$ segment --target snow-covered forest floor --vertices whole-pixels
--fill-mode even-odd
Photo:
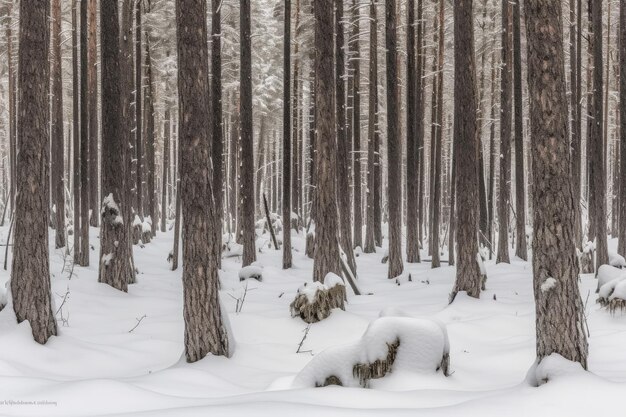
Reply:
[[[454,269],[448,266],[431,271],[429,263],[404,265],[412,280],[402,279],[400,285],[387,278],[387,265],[381,263],[382,253],[358,256],[359,287],[366,295],[355,297],[349,288],[346,311],[335,310],[329,319],[312,325],[297,354],[307,326],[300,318],[290,318],[289,305],[300,285],[311,280],[313,262],[304,255],[304,235],[294,236],[294,268],[288,271],[281,270],[281,252],[269,249],[264,238],[258,260],[264,267],[263,281],[239,282],[240,258],[230,258],[223,261],[221,297],[228,312],[237,348],[233,358],[209,357],[195,364],[187,364],[183,357],[183,326],[181,269],[172,273],[166,259],[172,247],[173,233],[161,234],[142,249],[135,245],[135,262],[140,272],[137,284],[131,286],[127,295],[97,282],[98,253],[97,229],[91,228],[91,268],[76,267],[70,279],[71,257],[51,246],[52,292],[61,334],[42,346],[33,341],[28,323],[17,325],[10,305],[0,313],[0,415],[92,416],[101,415],[164,416],[320,416],[454,415],[475,416],[587,416],[612,414],[626,387],[626,315],[611,315],[596,304],[596,280],[590,275],[582,276],[581,291],[587,314],[590,333],[589,373],[565,367],[557,361],[549,372],[551,382],[536,389],[525,383],[525,376],[534,361],[534,308],[531,264],[517,260],[510,265],[487,263],[488,283],[479,301],[460,295],[451,306],[447,299],[453,284]],[[435,317],[445,323],[449,332],[451,375],[446,378],[440,373],[418,375],[395,369],[391,375],[372,382],[372,389],[332,388],[290,389],[294,377],[314,356],[326,348],[357,341],[369,324],[388,306],[399,309],[414,317]],[[242,297],[247,284],[247,292],[240,313],[236,312],[237,299]],[[7,283],[9,272],[0,270],[0,285]],[[0,228],[0,242],[6,242],[7,228]]]

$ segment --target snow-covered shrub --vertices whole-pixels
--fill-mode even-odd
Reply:
[[[243,256],[243,245],[239,244],[234,241],[230,241],[225,244],[224,257],[228,258],[231,257]]]
[[[240,281],[244,281],[248,279],[254,279],[260,282],[262,281],[263,268],[260,264],[253,263],[253,264],[242,268],[238,274]]]
[[[621,270],[609,265],[602,265],[598,271],[598,298],[597,302],[604,307],[605,307],[612,313],[618,310],[622,311],[626,309],[626,274]]]
[[[296,377],[294,381],[294,387],[318,387],[332,385],[339,385],[349,387],[369,387],[371,380],[382,378],[395,371],[409,372],[419,374],[431,374],[440,371],[447,376],[449,369],[449,348],[447,332],[444,325],[432,320],[407,317],[381,317],[370,323],[360,340],[353,344],[330,348],[315,356]]]
[[[290,308],[292,317],[300,316],[302,320],[308,323],[316,323],[330,316],[332,310],[336,308],[345,309],[346,291],[344,283],[340,277],[333,273],[328,273],[325,278],[323,283],[318,282],[306,283],[299,288],[295,300],[290,304]]]

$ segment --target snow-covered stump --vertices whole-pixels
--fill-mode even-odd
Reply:
[[[441,372],[444,376],[449,376],[449,345],[447,331],[443,325],[433,320],[407,317],[382,317],[371,323],[359,341],[351,345],[330,348],[317,355],[294,379],[294,387],[320,387],[332,385],[369,388],[372,380],[383,378],[393,372],[410,372],[416,374],[430,374]]]
[[[334,273],[328,273],[325,278],[324,284],[318,282],[306,283],[299,288],[295,299],[290,305],[290,309],[292,317],[298,316],[307,323],[316,323],[329,317],[333,309],[337,308],[345,310],[346,292],[345,286],[342,279]]]
[[[141,239],[144,244],[152,242],[151,241],[153,236],[152,235],[152,220],[150,216],[148,216],[143,220],[141,231],[142,231],[141,235]]]
[[[263,268],[260,264],[253,263],[253,264],[242,268],[239,272],[238,275],[240,281],[245,281],[248,279],[254,279],[262,283],[263,277]]]

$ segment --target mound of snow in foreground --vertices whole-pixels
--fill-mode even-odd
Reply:
[[[312,387],[326,385],[329,378],[333,378],[348,387],[356,387],[369,384],[359,374],[356,368],[390,360],[389,356],[392,355],[389,372],[401,370],[418,374],[437,372],[447,360],[449,352],[448,337],[444,326],[432,320],[406,317],[381,317],[371,323],[359,341],[350,345],[329,348],[314,357],[294,380],[294,387]],[[397,351],[390,352],[395,346]]]

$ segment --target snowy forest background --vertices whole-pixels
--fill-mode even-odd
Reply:
[[[624,311],[626,299],[626,109],[619,104],[626,93],[626,6],[623,1],[467,0],[0,0],[0,259],[0,415],[291,415],[415,415],[582,415],[614,412],[626,378]]]

